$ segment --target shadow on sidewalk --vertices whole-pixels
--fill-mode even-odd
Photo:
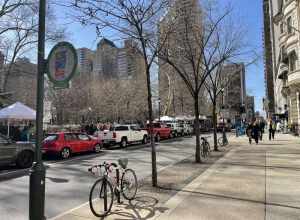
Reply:
[[[290,208],[300,210],[300,207],[296,206],[287,205],[278,203],[271,203],[273,202],[268,203],[264,201],[255,200],[244,198],[242,198],[230,196],[216,194],[208,193],[197,191],[193,191],[181,189],[172,188],[160,186],[159,187],[161,190],[174,191],[188,193],[196,195],[198,195],[201,197],[218,199],[233,200],[244,202],[248,202],[253,203],[264,205],[280,207],[286,208]]]
[[[160,206],[159,203],[158,199],[154,197],[147,194],[140,194],[133,200],[129,201],[129,203],[124,203],[117,206],[108,216],[113,216],[115,220],[116,219],[124,219],[128,220],[133,219],[144,220],[149,219],[155,216],[155,215],[163,213],[168,210],[168,208]],[[101,218],[104,219],[106,218]]]

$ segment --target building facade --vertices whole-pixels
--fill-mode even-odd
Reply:
[[[255,116],[255,100],[254,96],[246,96],[246,104],[245,102],[246,110],[246,120],[249,121],[253,120],[253,119]]]
[[[78,62],[78,70],[81,75],[88,75],[92,73],[94,68],[93,67],[94,62],[95,52],[87,48],[79,48],[78,50],[77,48]]]
[[[170,33],[164,49],[169,51],[173,54],[173,62],[182,67],[186,73],[192,77],[193,73],[193,69],[191,63],[187,61],[179,50],[187,47],[186,43],[183,36],[190,35],[189,43],[193,49],[197,50],[199,42],[193,42],[192,37],[195,34],[200,35],[202,23],[201,14],[201,9],[197,0],[174,0],[171,5],[168,11],[161,20],[159,25],[160,29],[160,41],[164,41],[166,35],[170,30],[170,22],[176,23],[172,25],[174,29],[171,34]],[[161,114],[164,115],[174,116],[185,115],[194,115],[194,102],[191,94],[186,85],[182,79],[172,66],[160,59],[159,60],[159,94],[161,105]],[[199,97],[200,108],[201,114],[206,114],[207,100],[205,96],[203,95],[204,91],[201,91]],[[186,26],[187,24],[191,27],[187,31]],[[198,28],[196,33],[196,27]]]
[[[9,73],[7,73],[9,66],[10,65],[4,64],[2,70],[0,70],[1,74],[1,82],[2,90],[10,94],[7,100],[7,104],[11,104],[19,101],[32,108],[35,109],[36,105],[36,83],[37,65],[32,63],[26,58],[19,58],[12,64]]]
[[[266,97],[264,100],[264,108],[266,112],[266,116],[269,117],[275,113],[274,100],[274,82],[273,61],[272,40],[272,34],[273,26],[271,26],[272,20],[271,15],[270,4],[269,0],[264,0],[263,3],[264,28],[263,36],[264,48],[264,75],[265,81]]]
[[[289,123],[291,129],[297,133],[299,133],[300,116],[300,66],[299,62],[300,44],[300,4],[298,0],[269,0],[270,21],[271,20],[270,24],[273,58],[272,56],[273,68],[274,91],[275,103],[275,116],[280,118]]]
[[[243,109],[246,109],[246,94],[245,71],[245,67],[243,63],[237,64],[228,64],[223,67],[221,76],[226,83],[226,85],[224,89],[223,98],[224,112],[224,116],[230,123],[234,124],[242,118],[242,114],[245,113]]]

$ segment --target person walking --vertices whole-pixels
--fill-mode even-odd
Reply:
[[[246,129],[246,133],[249,139],[249,144],[253,143],[252,142],[252,134],[253,124],[250,122],[247,127]]]
[[[269,139],[271,142],[272,138],[274,140],[275,133],[276,127],[275,123],[271,120],[273,119],[270,119],[268,127],[269,133]]]
[[[253,125],[252,130],[253,137],[256,143],[257,144],[258,144],[260,135],[260,127],[258,121],[255,121]]]
[[[277,126],[275,125],[278,123],[274,122],[273,121],[272,128],[272,139],[274,140]]]
[[[264,120],[261,120],[259,124],[260,130],[260,140],[262,141],[265,128],[265,124]]]

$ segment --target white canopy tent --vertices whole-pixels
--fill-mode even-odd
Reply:
[[[162,122],[167,121],[175,121],[175,118],[167,116],[162,116],[161,118],[160,116],[160,121],[164,121]]]
[[[8,130],[7,134],[9,137],[9,129],[10,121],[17,120],[35,120],[36,118],[36,111],[27,106],[20,102],[16,102],[15,104],[11,105],[0,110],[0,119],[7,120]]]

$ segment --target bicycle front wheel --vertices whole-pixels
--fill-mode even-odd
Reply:
[[[92,187],[90,193],[89,198],[89,202],[90,208],[93,214],[98,217],[103,217],[107,215],[110,211],[112,206],[114,197],[113,188],[110,182],[104,177],[97,180]]]
[[[126,169],[122,176],[121,181],[121,187],[122,193],[125,199],[130,200],[134,199],[136,195],[138,186],[137,179],[135,172],[131,169]]]

